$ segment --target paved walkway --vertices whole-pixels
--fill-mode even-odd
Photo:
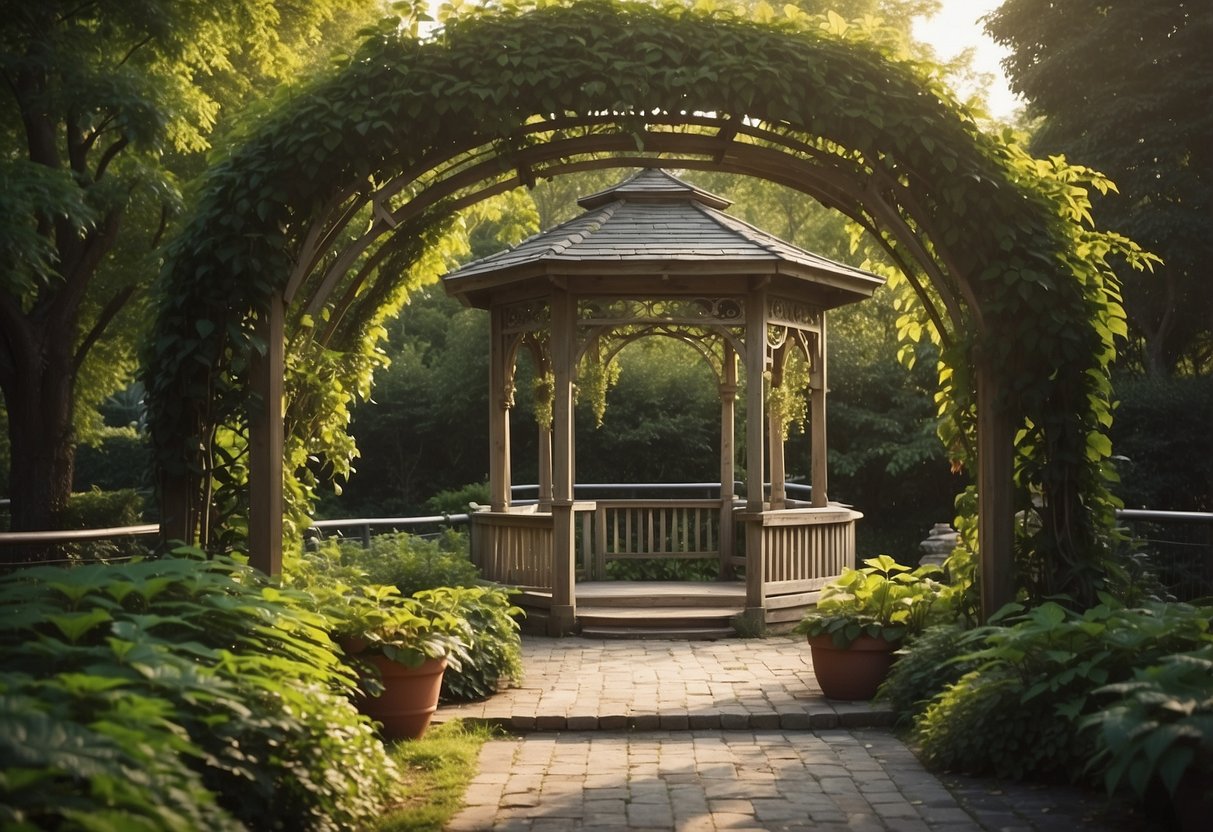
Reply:
[[[740,830],[1053,830],[1140,830],[1148,827],[1099,795],[1068,788],[1045,788],[935,775],[923,769],[911,751],[886,728],[890,714],[866,704],[829,702],[817,688],[803,640],[788,638],[708,642],[560,640],[524,637],[524,684],[482,703],[440,709],[438,720],[459,717],[502,724],[516,734],[486,744],[463,810],[447,828],[452,832],[475,830],[593,830],[618,832]]]

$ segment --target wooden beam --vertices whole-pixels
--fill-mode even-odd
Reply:
[[[506,362],[512,359],[511,351],[506,348],[503,334],[502,311],[500,307],[495,307],[490,314],[490,328],[489,383],[490,387],[489,440],[490,467],[489,484],[491,510],[495,512],[507,511],[510,504],[511,464],[509,413],[509,394],[507,388],[509,373]]]
[[[549,633],[553,635],[568,635],[576,624],[574,580],[575,532],[573,513],[575,473],[574,468],[574,404],[573,400],[575,335],[575,300],[565,291],[554,288],[551,303],[551,332],[550,343],[554,381],[552,473],[553,485],[552,515],[554,531],[553,538],[553,572],[552,605],[549,615]]]
[[[765,311],[766,293],[760,289],[749,292],[746,303],[746,378],[747,390],[746,441],[747,511],[760,512],[764,503],[763,484],[765,479],[764,456],[765,423],[764,412],[764,372],[766,368],[766,332]]]
[[[283,402],[284,366],[284,311],[282,296],[275,291],[270,297],[268,313],[257,321],[256,335],[266,343],[265,355],[253,349],[250,362],[249,447],[249,564],[269,575],[280,574],[282,565],[283,523],[283,464],[284,442]]]
[[[735,534],[733,524],[733,484],[736,476],[735,421],[735,408],[737,388],[737,356],[731,343],[726,339],[722,339],[723,347],[722,376],[720,388],[721,417],[720,432],[720,473],[719,556],[720,560],[719,577],[723,579],[732,573],[731,560],[735,553]]]
[[[1014,599],[1014,515],[1013,448],[1014,424],[1003,400],[1003,389],[999,372],[983,361],[979,361],[977,368],[978,539],[982,621],[986,620],[1001,607]]]
[[[810,377],[811,399],[810,403],[811,459],[811,505],[820,508],[828,505],[828,479],[827,412],[826,319],[823,313],[820,333],[810,333],[808,339],[810,354]]]

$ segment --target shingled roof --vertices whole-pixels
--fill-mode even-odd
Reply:
[[[481,285],[492,274],[505,283],[539,274],[602,274],[627,267],[629,274],[648,266],[657,276],[681,265],[708,274],[788,274],[811,279],[814,275],[836,288],[842,284],[866,297],[884,280],[877,276],[799,248],[723,212],[730,202],[658,169],[645,169],[613,187],[580,199],[578,204],[587,210],[577,217],[531,237],[512,248],[467,264],[443,277],[449,292],[460,295],[462,285]]]

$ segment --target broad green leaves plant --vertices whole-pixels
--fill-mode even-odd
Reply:
[[[1157,780],[1173,798],[1183,787],[1197,791],[1213,774],[1213,643],[1207,643],[1195,650],[1165,656],[1157,663],[1135,669],[1133,679],[1095,689],[1094,694],[1103,706],[1082,721],[1082,728],[1095,732],[1097,752],[1089,767],[1104,770],[1104,783],[1110,793],[1126,783],[1142,800]],[[1182,783],[1190,775],[1191,783]]]
[[[486,698],[505,685],[521,681],[521,645],[517,618],[523,612],[511,603],[509,589],[483,583],[467,555],[467,537],[449,532],[435,541],[407,534],[390,534],[373,537],[367,549],[355,542],[326,542],[312,550],[306,550],[288,560],[286,579],[292,585],[311,593],[320,609],[328,611],[337,637],[354,637],[360,649],[377,650],[392,659],[414,667],[429,657],[447,656],[448,665],[443,677],[443,701],[463,701]]]
[[[1114,692],[1133,678],[1135,669],[1148,667],[1171,655],[1205,649],[1213,640],[1210,608],[1176,603],[1151,603],[1128,609],[1106,596],[1100,604],[1079,614],[1052,600],[1028,610],[1014,604],[1002,610],[996,624],[970,631],[963,639],[972,648],[958,658],[972,669],[930,701],[913,732],[924,756],[933,765],[963,772],[1015,778],[1077,779],[1096,752],[1093,732],[1079,730],[1080,719],[1099,710],[1106,700],[1097,691]]]
[[[845,647],[863,635],[897,642],[949,617],[948,605],[944,601],[944,585],[930,577],[942,571],[936,566],[924,566],[914,569],[898,563],[886,554],[863,560],[865,565],[858,569],[848,569],[822,590],[820,601],[796,626],[795,631],[810,636],[830,635],[836,646]]]
[[[236,561],[203,559],[200,552],[183,550],[175,557],[111,566],[27,569],[0,578],[0,796],[0,819],[39,828],[257,828],[340,829],[363,824],[376,816],[391,794],[393,768],[371,726],[348,701],[356,683],[327,634],[328,621],[310,610],[310,598],[271,582]]]

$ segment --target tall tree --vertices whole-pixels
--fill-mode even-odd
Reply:
[[[13,529],[53,528],[70,495],[77,427],[96,404],[127,382],[133,369],[140,293],[158,269],[159,246],[181,202],[181,182],[199,168],[218,124],[241,103],[329,57],[319,45],[336,32],[348,36],[380,9],[376,0],[206,0],[184,3],[173,0],[41,0],[6,4],[0,20],[0,354],[0,385],[7,413]]]
[[[1093,208],[1099,225],[1123,233],[1164,259],[1152,275],[1123,272],[1127,316],[1142,349],[1141,363],[1152,375],[1184,370],[1213,373],[1213,283],[1208,270],[1213,258],[1213,45],[1213,3],[1190,0],[1007,0],[985,19],[988,34],[1012,51],[1004,63],[1012,88],[1028,100],[1028,116],[1039,118],[1030,146],[1035,155],[1063,154],[1072,162],[1099,169],[1115,182],[1119,191],[1098,199]]]

